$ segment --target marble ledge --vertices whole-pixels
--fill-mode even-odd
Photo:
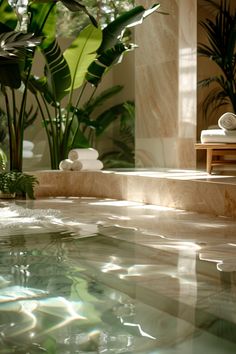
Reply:
[[[34,171],[33,174],[38,177],[39,184],[35,190],[35,194],[36,198],[63,196],[68,197],[74,196],[106,198],[125,200],[140,202],[190,211],[230,217],[236,218],[236,178],[232,179],[232,184],[228,178],[225,183],[223,178],[208,178],[205,173],[188,174],[172,173],[167,174],[159,172],[143,171],[143,172],[107,171],[85,171],[81,172],[69,171]]]

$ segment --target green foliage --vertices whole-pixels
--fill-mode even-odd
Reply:
[[[102,133],[107,126],[114,120],[110,114],[108,119],[108,114],[101,116],[96,119],[91,118],[92,110],[102,102],[117,91],[114,88],[105,92],[100,96],[96,97],[95,93],[105,74],[115,65],[121,61],[124,54],[136,47],[131,43],[127,43],[124,37],[124,33],[126,29],[142,23],[144,19],[158,9],[160,5],[156,4],[147,10],[142,6],[138,6],[126,12],[117,18],[102,29],[90,25],[83,29],[80,33],[63,53],[59,50],[55,39],[53,43],[46,48],[42,45],[42,51],[46,62],[45,77],[38,78],[31,76],[29,79],[30,84],[29,86],[39,105],[47,135],[50,150],[51,166],[53,169],[57,169],[61,160],[67,158],[69,152],[72,148],[81,147],[88,147],[94,144],[93,137]],[[81,103],[88,92],[90,96],[83,107]],[[120,107],[113,107],[111,113],[115,113]],[[54,113],[51,113],[53,108]]]
[[[1,172],[0,175],[0,191],[6,193],[16,194],[22,196],[28,196],[28,198],[33,199],[34,199],[34,188],[38,182],[36,177],[32,175],[27,174],[20,172],[11,171],[9,172]]]
[[[105,168],[133,168],[135,165],[135,141],[134,137],[135,117],[135,106],[133,102],[128,101],[121,105],[119,115],[119,129],[116,138],[112,139],[114,145],[114,149],[104,153],[101,155],[101,159],[103,162]],[[107,114],[114,115],[108,109]]]
[[[41,0],[30,2],[26,5],[20,4],[22,10],[18,11],[17,5],[12,8],[6,0],[0,1],[0,89],[4,98],[4,107],[1,108],[6,114],[8,122],[8,127],[10,158],[10,170],[18,171],[22,171],[22,157],[24,133],[24,128],[35,120],[27,113],[27,109],[28,90],[31,84],[29,80],[31,75],[33,61],[35,56],[36,48],[40,46],[45,50],[52,44],[56,34],[56,13],[55,8],[57,1],[49,0],[42,4]],[[86,14],[96,26],[96,22],[92,15],[88,12],[82,0],[62,0],[61,3],[72,11],[78,11]],[[49,70],[52,78],[55,73]],[[50,90],[55,92],[55,86]],[[52,79],[51,84],[57,81]],[[16,99],[17,95],[19,95],[20,99]],[[57,88],[59,87],[57,82]]]
[[[96,106],[95,93],[104,76],[113,66],[121,61],[124,54],[135,48],[133,44],[128,42],[124,34],[126,29],[142,23],[145,18],[159,8],[159,3],[147,10],[142,6],[137,6],[130,9],[126,9],[127,2],[123,4],[124,12],[117,17],[117,9],[121,8],[117,1],[110,3],[100,1],[96,4],[107,11],[109,6],[113,6],[116,13],[106,27],[98,27],[94,16],[87,9],[85,0],[61,0],[61,4],[73,13],[78,11],[80,15],[84,14],[91,24],[84,28],[64,52],[59,47],[56,36],[57,1],[51,0],[46,1],[36,0],[27,4],[24,9],[17,13],[17,8],[12,8],[3,0],[0,4],[1,31],[0,36],[0,88],[5,101],[5,106],[4,110],[8,120],[8,125],[10,152],[10,170],[21,171],[24,129],[33,122],[35,115],[33,110],[27,108],[27,100],[29,91],[33,94],[38,105],[46,131],[50,153],[52,169],[57,169],[61,160],[66,158],[70,149],[81,146],[86,147],[90,145],[91,137],[85,135],[86,121],[91,122],[91,118],[88,110],[81,106],[85,92],[89,91],[90,96],[87,102],[87,107]],[[38,78],[32,74],[32,66],[35,55],[36,48],[40,49],[45,59],[44,77]],[[90,128],[96,130],[96,134],[101,133],[112,121],[107,115],[99,118],[97,123],[92,122]],[[19,108],[17,106],[16,92],[22,92]],[[82,117],[78,116],[78,112],[82,112]],[[81,130],[81,123],[85,125]]]
[[[213,1],[215,0],[207,1],[205,0],[207,6],[214,10],[215,15],[213,19],[207,18],[200,23],[208,39],[208,44],[199,43],[198,48],[198,54],[201,56],[206,58],[215,64],[219,72],[208,77],[198,82],[199,87],[208,87],[209,91],[206,96],[203,102],[203,113],[205,117],[209,117],[216,112],[222,106],[230,105],[233,112],[236,112],[236,30],[236,11],[231,8],[229,0]]]
[[[84,0],[85,6],[90,9],[90,11],[99,24],[100,27],[103,28],[118,17],[118,16],[134,7],[136,2],[133,0]],[[60,3],[57,9],[58,9],[57,32],[59,36],[68,37],[73,36],[77,36],[81,30],[89,24],[89,20],[86,14],[81,14],[75,13],[65,9]]]
[[[0,148],[0,171],[4,171],[6,169],[7,161],[7,157],[3,150]]]

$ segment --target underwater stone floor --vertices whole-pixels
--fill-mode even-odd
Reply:
[[[25,201],[0,201],[1,259],[8,259],[1,262],[0,307],[1,345],[2,353],[22,353],[27,349],[29,353],[40,353],[48,350],[49,333],[56,354],[81,353],[139,353],[148,354],[197,353],[201,350],[206,353],[236,353],[235,331],[236,327],[236,276],[236,220],[224,217],[218,217],[148,204],[120,200],[76,197],[72,198],[59,197]],[[44,319],[55,315],[60,307],[60,319],[45,329],[42,324]],[[78,278],[82,274],[83,282],[78,283],[76,296],[71,281]],[[12,311],[23,313],[23,321],[18,322],[12,318]],[[73,317],[67,309],[73,307]],[[6,310],[9,317],[9,324],[6,320]],[[9,304],[17,306],[10,310]],[[49,260],[54,260],[53,267]],[[2,321],[1,312],[5,314]]]

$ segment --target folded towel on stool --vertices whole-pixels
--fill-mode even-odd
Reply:
[[[235,114],[230,112],[227,112],[221,116],[218,121],[218,124],[221,129],[228,130],[232,130],[236,129],[236,116]]]
[[[99,160],[85,159],[83,160],[75,160],[72,165],[72,170],[76,171],[91,170],[89,171],[101,170],[103,167],[103,163]]]
[[[68,159],[65,159],[61,161],[59,165],[59,169],[65,171],[71,170],[72,168],[72,167],[73,162],[72,161]]]
[[[88,159],[92,159],[96,160],[98,158],[99,154],[97,150],[92,148],[79,148],[77,149],[73,149],[69,151],[68,158],[73,161],[77,160]]]

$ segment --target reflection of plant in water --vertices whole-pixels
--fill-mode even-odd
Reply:
[[[94,309],[92,302],[96,300],[95,296],[90,298],[91,304],[88,300],[83,302],[77,297],[71,298],[73,292],[72,287],[73,281],[71,277],[73,271],[65,262],[66,253],[60,235],[50,233],[43,236],[43,242],[35,234],[36,242],[31,241],[32,236],[26,237],[20,235],[10,237],[10,241],[4,253],[2,250],[0,268],[6,279],[2,278],[0,293],[1,300],[0,313],[0,324],[1,330],[0,345],[5,351],[0,353],[26,353],[29,349],[31,353],[44,353],[47,348],[50,353],[57,353],[61,345],[68,349],[68,344],[60,343],[62,334],[65,338],[70,333],[78,333],[97,324],[100,320],[99,315]],[[80,285],[85,295],[86,280],[77,276],[76,283],[77,291]]]
[[[54,354],[74,354],[78,351],[102,353],[104,349],[116,353],[132,350],[135,338],[151,340],[135,320],[135,305],[132,299],[126,295],[101,283],[90,266],[78,257],[77,249],[83,249],[81,240],[75,242],[74,238],[66,234],[46,233],[48,234],[19,235],[10,237],[5,247],[1,251],[0,269],[3,277],[0,281],[0,348],[4,348],[1,354],[12,353],[23,354],[27,353],[34,354],[47,353]]]

